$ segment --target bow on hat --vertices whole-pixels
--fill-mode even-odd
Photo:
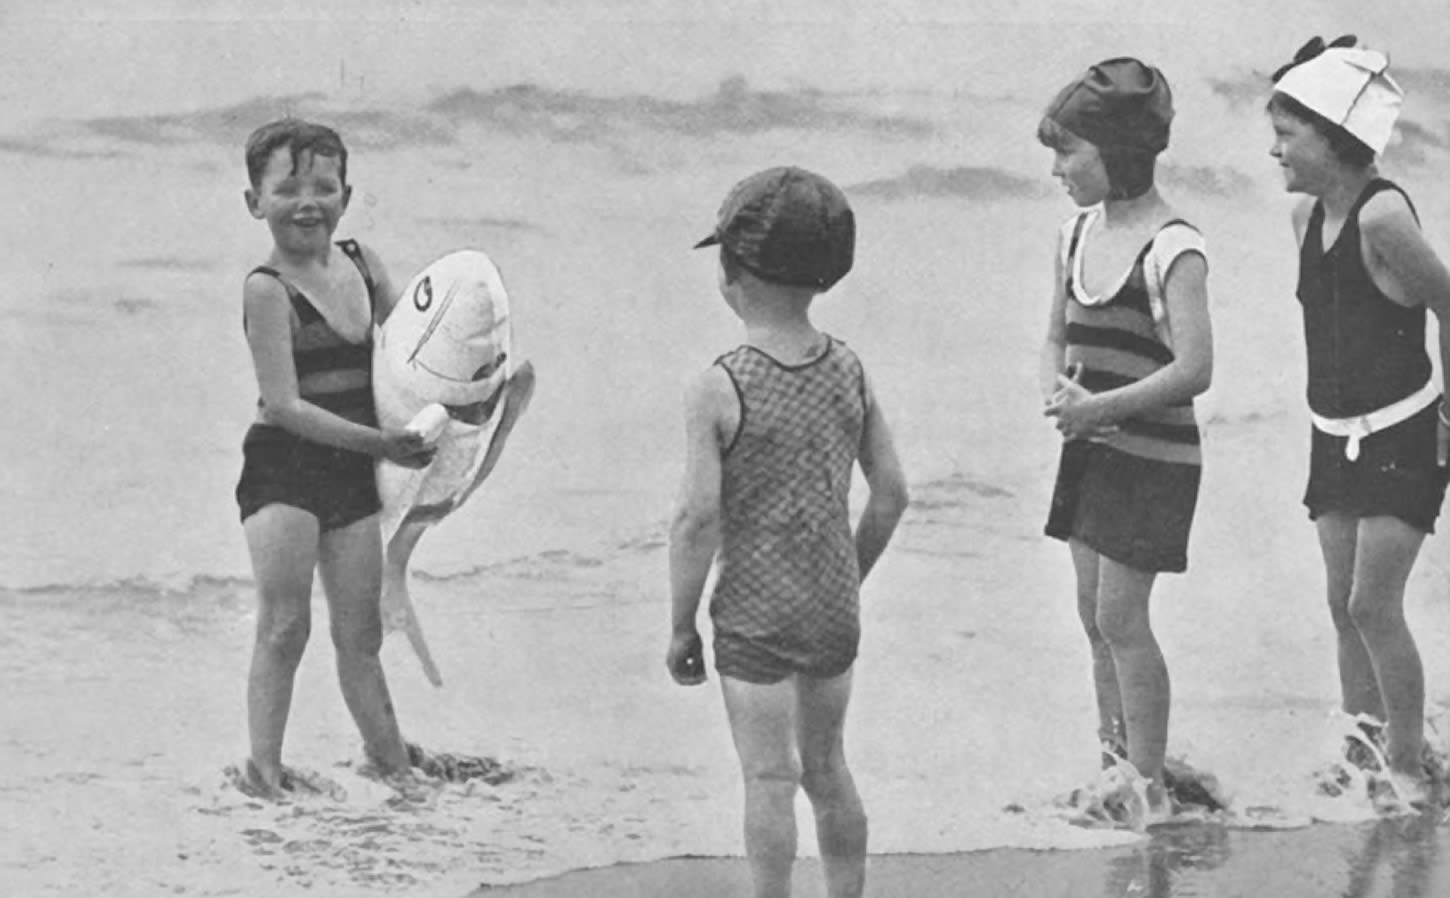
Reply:
[[[1295,53],[1292,61],[1276,70],[1271,77],[1271,81],[1276,83],[1292,68],[1316,58],[1330,48],[1353,48],[1359,43],[1356,35],[1343,35],[1327,44],[1321,37],[1315,36],[1307,42]]]

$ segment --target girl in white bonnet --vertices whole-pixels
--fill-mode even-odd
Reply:
[[[1312,420],[1310,471],[1304,502],[1316,526],[1325,565],[1330,612],[1337,634],[1342,707],[1388,761],[1387,777],[1400,801],[1415,806],[1432,800],[1434,780],[1423,761],[1424,678],[1419,654],[1403,613],[1404,588],[1426,533],[1431,533],[1444,496],[1450,417],[1432,380],[1432,363],[1425,346],[1426,308],[1439,317],[1442,372],[1450,358],[1450,275],[1421,234],[1414,206],[1401,188],[1380,176],[1374,161],[1388,144],[1404,96],[1389,74],[1386,55],[1360,46],[1351,35],[1327,45],[1316,37],[1274,75],[1274,91],[1268,105],[1275,136],[1271,154],[1281,167],[1287,191],[1305,194],[1291,217],[1300,252],[1297,295],[1302,308],[1308,361],[1307,398]],[[1372,754],[1359,746],[1347,760],[1364,764]]]

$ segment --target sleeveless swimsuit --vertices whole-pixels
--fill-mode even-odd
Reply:
[[[1118,431],[1104,436],[1064,442],[1045,534],[1060,540],[1077,539],[1104,556],[1141,571],[1182,573],[1187,567],[1187,547],[1201,479],[1200,437],[1191,400],[1118,422]],[[1148,283],[1147,262],[1156,261],[1155,246],[1176,227],[1188,231],[1189,242],[1180,241],[1175,253],[1153,269],[1166,271],[1178,252],[1203,252],[1195,230],[1181,220],[1168,223],[1141,251],[1115,293],[1102,299],[1088,296],[1080,283],[1084,238],[1098,210],[1088,210],[1070,221],[1064,267],[1066,293],[1066,364],[1082,366],[1081,384],[1091,392],[1101,392],[1141,380],[1175,360],[1168,336],[1161,330]]]
[[[1323,202],[1314,205],[1302,242],[1297,296],[1302,308],[1308,362],[1307,399],[1311,412],[1329,419],[1353,418],[1389,406],[1419,391],[1431,379],[1432,365],[1425,346],[1426,311],[1423,306],[1406,307],[1388,298],[1374,285],[1362,256],[1359,214],[1367,200],[1384,190],[1405,193],[1394,183],[1378,178],[1369,183],[1351,209],[1333,245],[1323,247]],[[1364,438],[1355,453],[1346,453],[1346,438],[1311,427],[1310,473],[1303,501],[1312,520],[1330,511],[1356,517],[1393,516],[1424,532],[1432,532],[1444,497],[1447,473],[1436,464],[1437,404],[1432,402],[1411,417]]]
[[[740,425],[722,460],[722,539],[717,580],[710,605],[717,671],[722,675],[762,685],[777,682],[794,672],[827,679],[842,674],[855,662],[859,643],[859,572],[848,507],[852,470],[858,458],[866,414],[865,374],[856,355],[843,344],[828,337],[825,352],[807,363],[788,367],[754,347],[742,346],[716,360],[735,385],[740,407]]]
[[[278,426],[254,422],[243,440],[243,469],[235,491],[242,521],[267,505],[279,502],[314,514],[324,531],[342,528],[376,513],[382,508],[376,487],[373,456],[309,441]],[[300,397],[348,420],[368,426],[377,426],[371,382],[372,336],[353,344],[335,331],[305,295],[273,268],[260,266],[251,272],[276,278],[285,288],[296,317],[293,328],[293,355]],[[336,245],[358,268],[366,285],[372,317],[376,319],[376,287],[356,241],[344,240]]]

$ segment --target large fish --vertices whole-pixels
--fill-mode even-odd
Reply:
[[[496,266],[483,251],[465,250],[448,254],[424,268],[410,282],[378,334],[374,349],[373,384],[379,424],[387,429],[409,427],[426,433],[437,451],[427,467],[412,469],[383,460],[377,466],[377,481],[382,501],[381,529],[384,548],[382,610],[385,631],[404,630],[431,683],[442,685],[442,676],[430,653],[408,591],[407,572],[411,556],[424,531],[459,507],[494,469],[509,433],[531,397],[534,383],[532,365],[511,359],[511,328],[508,294]]]

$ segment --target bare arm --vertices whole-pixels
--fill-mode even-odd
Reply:
[[[1151,410],[1185,402],[1208,388],[1212,377],[1212,337],[1206,290],[1206,261],[1198,252],[1184,252],[1173,261],[1165,279],[1164,300],[1173,329],[1174,360],[1146,377],[1125,386],[1095,394],[1063,375],[1058,378],[1059,389],[1045,409],[1045,414],[1058,418],[1058,429],[1069,439],[1088,437],[1127,419]]]
[[[1424,305],[1437,317],[1441,379],[1450,374],[1450,274],[1422,233],[1403,197],[1388,191],[1377,195],[1366,204],[1361,214],[1361,234],[1372,279],[1392,300],[1409,306]],[[1441,415],[1438,457],[1441,464],[1446,461],[1448,432]]]
[[[725,372],[712,366],[692,384],[686,399],[686,466],[671,522],[669,549],[672,635],[666,662],[677,683],[692,684],[704,681],[703,656],[696,622],[701,595],[721,539],[720,525],[722,481],[722,425],[739,402]]]
[[[1049,402],[1057,389],[1057,377],[1064,373],[1066,338],[1066,298],[1064,278],[1062,267],[1062,249],[1060,245],[1054,259],[1054,286],[1046,337],[1041,353],[1039,368],[1039,385],[1044,403]]]
[[[866,392],[868,405],[859,456],[859,462],[869,488],[869,498],[857,526],[855,540],[860,578],[864,581],[887,546],[909,502],[909,494],[904,472],[885,418],[868,381]]]
[[[404,464],[423,463],[427,459],[417,454],[428,450],[418,435],[399,432],[386,434],[377,429],[352,422],[303,399],[299,393],[292,343],[291,305],[285,290],[275,278],[255,274],[247,279],[244,286],[246,333],[260,392],[263,420],[310,441],[379,457],[387,457]]]
[[[1100,403],[1103,422],[1110,424],[1156,409],[1183,403],[1207,390],[1211,383],[1213,364],[1212,335],[1206,286],[1207,265],[1204,257],[1196,252],[1185,252],[1174,260],[1165,278],[1164,300],[1172,326],[1174,360],[1149,376],[1119,388],[1096,394],[1094,401]]]

